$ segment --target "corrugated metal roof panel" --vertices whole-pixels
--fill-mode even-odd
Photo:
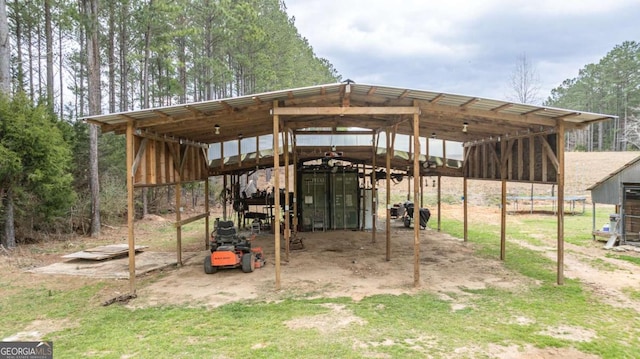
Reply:
[[[313,106],[342,106],[341,97],[345,89],[346,83],[336,83],[276,91],[238,97],[184,104],[104,115],[88,116],[83,118],[97,124],[110,125],[109,130],[123,131],[125,123],[132,119],[140,121],[140,125],[148,120],[170,120],[166,121],[148,122],[147,129],[161,135],[180,136],[184,139],[210,143],[233,138],[233,131],[251,136],[264,135],[271,131],[271,118],[266,111],[273,101],[284,101],[296,99],[292,106],[306,107]],[[497,135],[505,123],[511,132],[527,128],[536,123],[552,128],[555,123],[542,121],[541,118],[564,118],[574,128],[593,121],[615,118],[614,116],[576,112],[569,110],[544,107],[462,95],[384,86],[351,83],[352,106],[385,106],[386,102],[409,103],[412,99],[428,103],[438,98],[436,111],[443,118],[438,132],[447,140],[460,140],[458,128],[462,119],[466,115],[464,111],[458,111],[463,104],[469,110],[476,111],[473,116],[481,116],[490,120],[494,117],[500,121],[498,126],[485,121],[484,126],[492,126],[491,132],[487,132],[487,128],[475,127],[473,131],[477,131],[477,136],[465,136],[478,141],[478,136],[489,134]],[[209,121],[202,120],[211,115],[211,120],[220,123],[228,118],[224,136],[213,137]],[[523,122],[506,116],[520,116],[532,113],[532,121]],[[323,116],[316,116],[311,127],[322,127]],[[385,126],[379,122],[385,117],[380,116],[369,122],[374,126]],[[180,131],[170,119],[180,120]],[[361,120],[351,118],[348,127]],[[409,127],[400,125],[400,131],[408,131]],[[339,118],[333,117],[330,121],[341,122]],[[499,107],[500,111],[491,111]],[[391,122],[396,121],[389,116]]]

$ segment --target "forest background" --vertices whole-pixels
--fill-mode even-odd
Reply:
[[[0,146],[0,244],[7,249],[35,240],[50,240],[72,232],[97,236],[103,223],[120,223],[126,214],[124,137],[100,133],[96,127],[77,120],[83,116],[209,100],[342,81],[341,75],[328,59],[317,57],[310,43],[296,30],[295,19],[288,15],[284,0],[0,0]],[[596,63],[584,65],[575,78],[568,79],[551,91],[541,105],[617,115],[617,120],[593,125],[567,134],[567,148],[571,151],[623,151],[640,149],[640,121],[637,117],[640,104],[640,43],[630,40],[617,45]],[[535,87],[535,74],[524,58],[516,66],[513,87],[521,102],[531,102],[524,94]],[[137,192],[140,215],[163,210],[162,203],[172,196],[167,188]],[[202,188],[187,188],[195,199]]]

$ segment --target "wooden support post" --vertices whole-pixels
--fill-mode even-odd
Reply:
[[[463,241],[466,242],[468,241],[468,180],[466,176],[466,174],[463,179]]]
[[[205,211],[206,215],[205,220],[205,249],[209,249],[210,222],[209,193],[209,180],[208,175],[205,181],[204,189],[205,193]]]
[[[594,202],[592,202],[592,238],[595,242],[596,238],[595,234],[596,226],[596,203]],[[583,201],[583,205],[584,207],[584,203]],[[584,213],[584,210],[583,211]]]
[[[290,207],[289,192],[289,132],[286,127],[283,132],[284,134],[284,150],[285,180],[285,200],[284,221],[285,227],[284,231],[285,249],[285,261],[289,262],[290,248],[290,212],[289,205]]]
[[[130,293],[135,295],[136,289],[135,253],[134,224],[134,213],[135,209],[134,204],[134,178],[133,167],[135,151],[134,146],[134,122],[130,120],[127,124],[126,135],[126,155],[127,177],[127,206],[128,210],[127,214],[128,230],[128,248],[129,270],[129,279]]]
[[[179,179],[175,186],[175,201],[176,219],[176,223],[180,224],[181,220],[181,213],[182,209],[181,200],[181,183]],[[177,248],[176,246],[177,256],[177,265],[180,266],[182,265],[181,246],[181,242],[182,226],[176,226],[176,242]],[[182,177],[178,174],[179,178]]]
[[[260,142],[259,140],[260,136],[256,136],[256,165],[257,167],[260,161]]]
[[[507,148],[506,141],[501,141],[500,145],[501,145],[500,173],[501,179],[501,216],[500,239],[500,259],[504,261],[506,257],[506,209],[507,205],[506,200],[506,188],[507,174],[506,157],[507,159],[506,148]]]
[[[501,237],[500,246],[500,259],[504,261],[506,258],[506,214],[507,210],[506,191],[507,193],[506,186],[506,179],[503,177],[501,181],[501,234],[500,239]]]
[[[564,153],[565,149],[565,125],[563,120],[559,120],[557,128],[557,138],[556,142],[557,148],[557,153],[556,155],[558,160],[557,181],[558,187],[557,196],[558,198],[557,211],[557,285],[564,285],[564,188],[565,176],[564,172],[565,164],[565,157]]]
[[[378,136],[378,132],[373,135],[373,147],[372,170],[371,174],[372,196],[372,214],[371,212],[372,220],[372,243],[376,242],[377,223],[376,217],[377,213],[376,212],[377,203],[376,202],[376,187],[377,183],[376,176],[376,164],[377,154]]]
[[[223,220],[226,221],[227,219],[227,184],[228,186],[227,179],[227,174],[223,175]]]
[[[413,196],[414,202],[414,278],[414,287],[420,287],[420,215],[419,208],[416,207],[419,193],[419,182],[418,184],[420,167],[419,162],[419,156],[415,155],[414,154],[413,163],[414,192]],[[419,141],[419,113],[414,113],[413,118],[413,135],[414,153],[419,153],[420,144]],[[416,102],[413,106],[417,106]]]
[[[441,181],[441,177],[439,174],[437,177],[437,209],[438,213],[437,224],[437,231],[440,232],[441,230]]]
[[[409,172],[410,174],[409,167],[407,169],[407,201],[411,201],[411,182],[409,174]]]
[[[385,132],[386,136],[386,202],[387,209],[386,213],[387,215],[386,222],[386,253],[385,257],[386,261],[391,261],[391,217],[390,219],[391,211],[391,176],[390,172],[391,150],[392,146],[390,142],[390,137],[389,128],[387,128]]]
[[[238,143],[238,167],[241,168],[242,166],[242,156],[241,141],[242,139],[241,134],[237,141]],[[239,184],[239,181],[238,182]]]
[[[293,203],[293,229],[294,233],[298,231],[298,208],[297,204],[298,190],[298,170],[297,143],[295,133],[292,133],[293,149],[293,184],[294,188]]]
[[[280,291],[281,285],[281,273],[280,228],[280,220],[281,214],[279,190],[280,183],[279,179],[280,175],[279,152],[279,115],[273,114],[273,157],[274,179],[274,186],[273,190],[274,198],[274,221],[273,219],[275,254],[275,289]],[[273,107],[275,110],[278,106],[278,100],[273,100]]]
[[[422,174],[420,176],[420,208],[423,208],[424,206],[424,178]]]

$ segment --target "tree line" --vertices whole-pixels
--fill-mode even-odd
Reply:
[[[640,149],[640,128],[637,117],[640,112],[640,44],[635,41],[626,41],[621,44],[617,45],[602,58],[598,63],[585,65],[578,73],[577,77],[563,81],[561,85],[553,89],[545,102],[545,105],[599,113],[604,113],[619,116],[615,121],[598,123],[589,126],[585,130],[568,133],[567,149],[572,150],[595,151],[618,151]]]
[[[99,135],[97,128],[76,120],[82,116],[229,97],[267,91],[340,81],[340,75],[328,60],[317,56],[308,41],[300,35],[282,0],[0,0],[0,237],[3,247],[14,247],[18,242],[71,231],[99,234],[102,221],[119,221],[126,210],[125,195],[124,140],[121,136]],[[620,150],[640,146],[640,136],[633,137],[633,129],[640,133],[636,117],[640,94],[640,52],[638,43],[631,41],[617,46],[598,63],[585,65],[576,78],[567,80],[552,91],[545,105],[619,115],[617,122],[592,125],[587,129],[569,134],[568,148],[576,150]],[[141,214],[146,212],[147,203],[172,197],[154,190],[138,194]]]
[[[2,246],[9,247],[43,234],[63,233],[73,230],[98,235],[101,219],[116,220],[126,209],[122,185],[125,181],[124,156],[124,140],[118,136],[98,134],[98,129],[76,120],[83,116],[243,95],[280,89],[340,81],[339,74],[328,60],[318,57],[309,43],[295,28],[295,19],[288,15],[285,2],[280,0],[0,0],[0,40],[0,44],[7,44],[8,51],[3,55],[0,45],[0,67],[6,61],[6,69],[0,69],[2,92],[0,103],[0,221]],[[160,194],[155,193],[139,195],[143,200]]]

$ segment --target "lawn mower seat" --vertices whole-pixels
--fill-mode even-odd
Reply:
[[[220,221],[217,228],[215,238],[218,245],[234,244],[238,241],[237,232],[235,227],[233,221]]]

